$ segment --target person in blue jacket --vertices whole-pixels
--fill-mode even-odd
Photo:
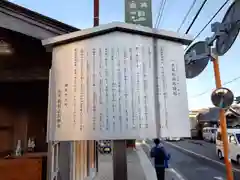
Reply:
[[[161,144],[159,139],[157,138],[155,139],[154,140],[155,145],[151,150],[150,157],[153,158],[154,158],[154,164],[158,180],[164,180],[165,178],[165,168],[168,168],[168,161],[170,158],[170,154],[167,153],[166,150],[162,144]]]

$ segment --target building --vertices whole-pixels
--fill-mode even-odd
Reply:
[[[210,108],[204,108],[196,110],[194,110],[190,111],[189,118],[191,122],[191,134],[192,138],[202,138],[202,129],[205,127],[213,127],[218,125],[219,115],[219,109],[214,107]]]
[[[208,111],[208,109],[207,108],[203,108],[201,109],[193,110],[189,111],[189,117],[191,124],[190,122],[191,126],[191,129],[195,129],[197,127],[198,121],[198,116],[202,113]]]
[[[23,177],[28,180],[25,176],[27,170],[32,176],[28,178],[33,180],[42,174],[46,174],[46,163],[48,147],[46,142],[47,120],[48,92],[48,83],[49,69],[51,66],[51,53],[46,52],[45,48],[41,44],[41,40],[55,36],[79,30],[78,29],[32,11],[7,1],[0,1],[0,54],[0,82],[1,86],[0,93],[0,168],[1,179],[13,179]],[[2,159],[8,155],[13,156],[18,140],[20,140],[22,149],[25,153],[20,159],[16,157],[12,159]],[[29,138],[34,138],[36,146],[33,154],[26,153]],[[40,166],[43,171],[35,172],[39,163],[45,166]],[[28,156],[32,157],[31,161]]]

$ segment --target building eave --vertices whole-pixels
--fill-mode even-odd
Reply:
[[[0,1],[0,27],[21,33],[30,36],[34,37],[38,39],[44,39],[76,31],[80,30],[79,29],[75,27],[68,25],[56,20],[43,15],[33,11],[5,0],[1,0],[3,1]]]

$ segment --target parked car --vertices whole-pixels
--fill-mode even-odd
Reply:
[[[214,142],[216,141],[216,136],[217,128],[213,127],[205,127],[205,129],[204,127],[202,131],[203,137],[203,139],[207,141]]]
[[[110,140],[102,140],[98,142],[98,149],[100,153],[105,154],[110,154],[112,150],[112,145]]]
[[[230,159],[240,164],[240,130],[238,127],[237,129],[231,128],[233,129],[228,128],[227,131],[228,141],[229,155],[229,159]],[[220,160],[224,158],[223,146],[223,142],[222,135],[220,127],[217,132],[216,147],[216,153]]]
[[[180,141],[182,139],[179,137],[169,137],[165,139],[168,141]]]

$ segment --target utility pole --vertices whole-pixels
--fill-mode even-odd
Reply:
[[[90,163],[89,162],[90,168],[90,176],[94,177],[96,172],[98,172],[98,145],[97,141],[93,140],[89,141],[88,140],[90,157],[89,159]],[[93,15],[94,19],[93,20],[93,25],[94,27],[99,26],[99,0],[94,0],[94,5],[93,10],[94,14]]]
[[[94,0],[94,27],[97,26],[99,26],[99,0]]]

